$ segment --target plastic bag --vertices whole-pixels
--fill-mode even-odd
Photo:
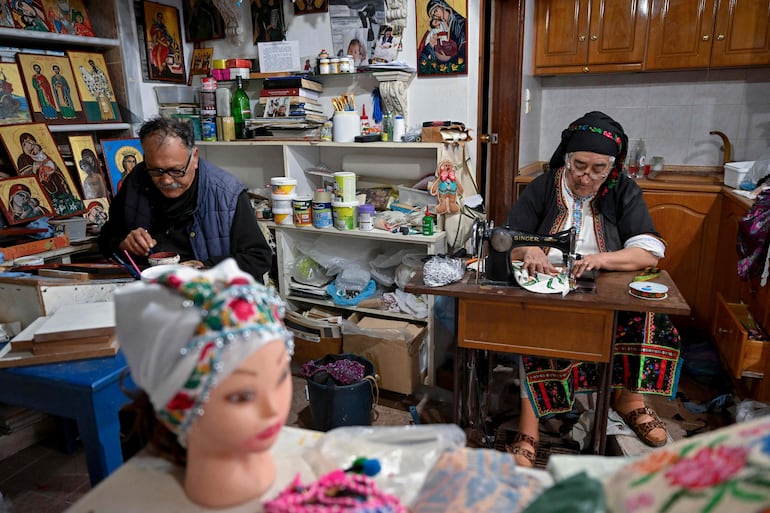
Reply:
[[[372,246],[369,240],[353,238],[346,238],[345,243],[341,245],[336,237],[318,237],[313,239],[309,238],[296,243],[296,250],[305,255],[310,257],[320,265],[324,267],[328,276],[334,276],[340,273],[344,269],[356,263],[361,267],[366,268],[373,252],[376,248]]]
[[[754,400],[744,400],[736,405],[736,422],[738,423],[751,421],[759,417],[770,415],[770,405],[765,404]]]
[[[325,269],[311,258],[306,256],[299,256],[291,265],[291,276],[296,282],[314,286],[322,286],[328,283],[330,279]]]
[[[431,424],[429,425],[387,426],[364,427],[360,426],[340,427],[327,432],[316,444],[314,449],[344,468],[348,468],[357,457],[377,458],[383,469],[373,478],[381,490],[400,498],[403,504],[410,504],[420,489],[414,484],[423,482],[431,468],[444,452],[466,446],[466,434],[455,424]]]
[[[445,285],[461,280],[465,273],[465,265],[462,259],[444,255],[437,255],[430,258],[425,264],[423,268],[423,274],[424,284],[431,287],[436,287]]]
[[[425,253],[415,253],[414,250],[402,249],[395,251],[379,255],[369,262],[369,268],[373,278],[380,284],[385,287],[390,287],[397,282],[396,276],[397,270],[405,261],[414,262],[415,258],[419,262],[418,267],[422,265],[421,259]]]
[[[746,190],[752,190],[758,186],[762,180],[770,175],[770,151],[766,151],[754,163],[740,184],[740,188]]]

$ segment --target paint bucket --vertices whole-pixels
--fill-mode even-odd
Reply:
[[[298,226],[312,226],[312,216],[311,207],[312,201],[310,196],[300,196],[292,200],[294,217],[294,224]]]
[[[271,194],[271,204],[273,209],[292,210],[293,208],[293,201],[297,196],[294,194],[287,195],[283,195]]]
[[[333,118],[332,132],[333,142],[354,142],[355,137],[360,135],[360,119],[358,113],[355,111],[335,111]]]
[[[355,202],[332,202],[332,214],[334,227],[340,230],[354,230],[356,227],[356,209],[359,203]]]
[[[329,228],[333,226],[332,207],[331,201],[327,202],[319,201],[314,200],[311,205],[312,213],[312,223],[315,228]]]
[[[276,225],[293,225],[293,208],[273,208],[273,215],[274,221]]]
[[[282,177],[272,177],[271,180],[272,195],[281,195],[285,196],[294,195],[296,187],[297,181],[298,180],[290,178]]]
[[[352,202],[356,201],[356,174],[352,172],[335,172],[333,175],[335,182],[335,201],[344,202]]]
[[[306,378],[308,395],[311,413],[311,426],[314,430],[325,431],[339,427],[346,426],[371,425],[371,420],[374,392],[373,380],[366,377],[375,375],[374,364],[366,358],[354,354],[345,353],[341,354],[330,354],[315,361],[317,366],[322,366],[341,360],[352,360],[363,365],[365,379],[348,385],[324,384],[315,381],[311,378]]]

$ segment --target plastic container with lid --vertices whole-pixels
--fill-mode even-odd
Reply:
[[[330,66],[330,59],[326,58],[321,58],[319,61],[319,73],[322,75],[326,75],[330,74],[331,69]]]
[[[355,202],[332,202],[332,214],[334,226],[339,230],[354,230],[356,226],[356,210],[359,203]]]
[[[289,208],[273,208],[273,215],[274,221],[276,225],[293,225],[293,210],[290,206]]]
[[[369,231],[373,230],[374,226],[374,221],[375,209],[374,205],[370,204],[364,204],[358,206],[358,221],[359,229],[363,231]]]

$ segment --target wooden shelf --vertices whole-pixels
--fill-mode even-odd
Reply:
[[[116,48],[120,47],[120,41],[117,39],[97,37],[87,37],[29,30],[16,29],[0,27],[0,40],[7,42],[15,47],[21,46],[25,43],[38,43],[43,44],[52,48],[56,45],[77,46],[89,47],[97,49],[112,48]]]
[[[120,130],[130,129],[131,125],[127,123],[100,123],[96,124],[73,124],[51,125],[47,125],[51,132],[64,132],[87,131],[97,131]]]

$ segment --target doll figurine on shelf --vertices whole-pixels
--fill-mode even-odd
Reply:
[[[115,293],[117,336],[129,365],[133,379],[153,408],[143,427],[153,443],[151,447],[176,463],[185,465],[184,490],[190,500],[205,507],[223,508],[242,504],[262,496],[272,485],[276,475],[276,465],[269,450],[276,440],[290,410],[292,386],[289,364],[293,348],[293,338],[282,322],[286,307],[275,290],[257,283],[250,275],[240,270],[233,259],[227,259],[206,272],[182,267],[161,275],[148,282],[142,281],[128,285]]]
[[[431,187],[430,193],[438,197],[438,203],[436,210],[436,214],[454,214],[460,212],[460,206],[458,203],[458,194],[463,194],[463,187],[457,180],[455,166],[450,160],[442,160],[439,164],[437,172],[437,178],[433,183]]]

